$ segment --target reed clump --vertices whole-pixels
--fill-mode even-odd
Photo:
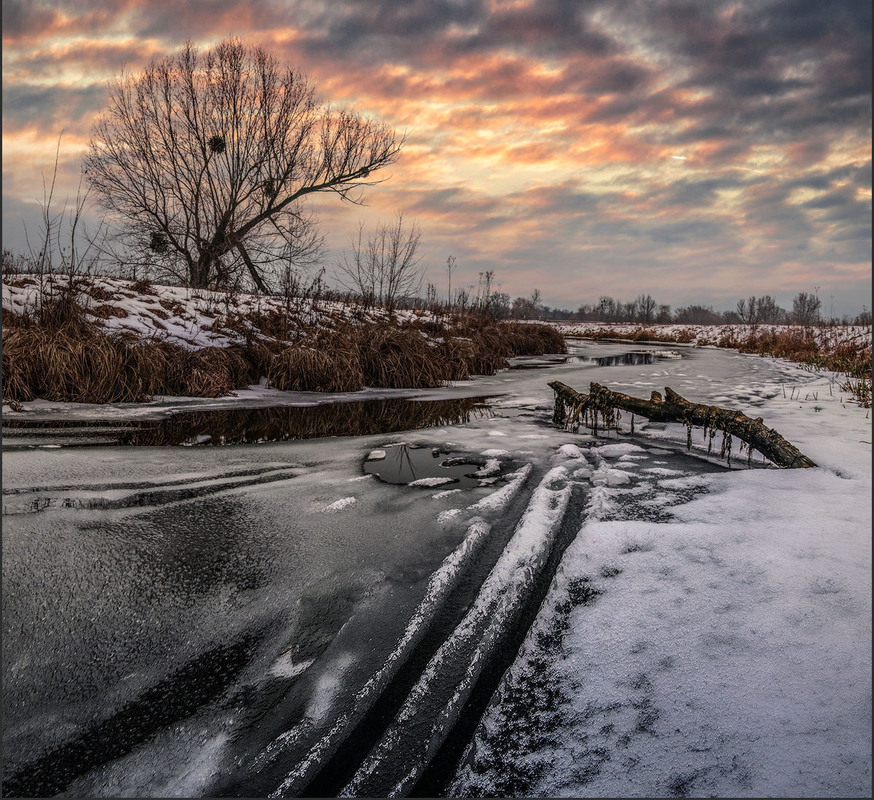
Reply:
[[[271,357],[267,367],[266,374],[269,385],[280,390],[326,392],[354,392],[364,388],[365,380],[356,349],[347,342],[336,341],[336,348],[322,341],[314,346],[300,344],[284,348]]]
[[[446,379],[454,381],[459,380],[469,380],[473,374],[493,374],[495,367],[486,372],[481,362],[481,353],[473,339],[462,337],[445,337],[438,345],[438,352],[446,364],[448,371]],[[506,359],[501,360],[506,366]]]
[[[503,323],[497,327],[499,336],[505,339],[507,347],[509,351],[508,355],[516,356],[521,355],[543,355],[547,353],[565,353],[566,349],[563,337],[556,329],[549,325],[518,323]]]
[[[450,369],[438,346],[432,345],[423,333],[413,327],[400,327],[387,323],[377,323],[368,325],[349,326],[339,333],[340,338],[350,341],[357,350],[358,359],[365,385],[380,388],[436,388],[446,382]]]
[[[2,340],[3,396],[20,401],[31,400],[38,397],[54,401],[90,403],[137,402],[148,400],[158,393],[170,394],[166,381],[170,363],[184,352],[180,347],[139,341],[125,334],[108,335],[95,328],[79,328],[66,325],[54,330],[38,326],[7,326],[5,315]]]
[[[552,326],[533,323],[496,322],[479,322],[475,321],[462,321],[451,330],[454,336],[446,341],[467,340],[472,344],[472,349],[468,347],[457,347],[458,353],[462,354],[470,374],[490,375],[508,366],[507,358],[522,355],[542,355],[546,353],[566,353],[566,345],[560,333]],[[446,349],[450,354],[455,346],[447,343]]]
[[[231,394],[234,389],[248,385],[249,365],[241,351],[236,349],[217,347],[207,347],[186,352],[178,362],[171,365],[172,372],[167,383],[167,394],[200,397],[219,397]]]

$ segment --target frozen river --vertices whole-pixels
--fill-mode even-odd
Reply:
[[[834,379],[779,362],[715,349],[577,343],[568,358],[517,359],[518,368],[430,392],[375,391],[330,398],[255,390],[217,401],[176,400],[111,409],[36,403],[29,417],[69,427],[3,430],[3,701],[4,795],[96,796],[591,794],[860,794],[870,793],[870,421],[863,410],[846,404]],[[685,427],[636,425],[636,433],[593,437],[552,428],[552,379],[586,392],[590,380],[642,398],[668,385],[691,400],[735,408],[763,419],[821,465],[815,470],[780,471],[736,453],[730,469],[698,439],[687,454]],[[222,433],[202,427],[209,411],[331,400],[331,416],[365,418],[374,409],[358,400],[405,402],[421,407],[376,418],[390,432],[252,443],[274,435],[234,426],[238,443],[212,447]],[[200,412],[194,446],[115,444],[123,418],[161,442],[160,418],[177,411]],[[75,422],[105,423],[84,433]]]

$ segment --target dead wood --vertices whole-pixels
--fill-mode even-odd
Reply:
[[[692,403],[666,386],[664,399],[659,392],[653,391],[649,401],[609,390],[593,381],[588,395],[580,393],[560,381],[553,381],[548,384],[555,392],[555,409],[552,422],[559,425],[574,426],[587,422],[597,432],[599,415],[605,428],[616,428],[615,408],[632,413],[631,431],[634,432],[634,415],[640,415],[652,421],[682,423],[688,427],[687,447],[691,447],[692,427],[703,427],[709,453],[716,430],[724,432],[721,455],[731,458],[731,437],[735,436],[748,446],[750,459],[754,448],[781,468],[804,468],[818,466],[774,430],[764,425],[761,417],[753,419],[741,412],[702,404]]]

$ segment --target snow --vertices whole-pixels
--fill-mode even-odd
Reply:
[[[321,509],[322,513],[335,513],[348,508],[356,503],[356,498],[352,496],[341,498],[327,505]]]
[[[570,443],[562,445],[558,448],[557,455],[565,459],[570,459],[579,460],[587,464],[585,456],[580,448],[574,444]]]
[[[526,465],[510,475],[508,483],[504,486],[488,495],[476,503],[468,506],[468,510],[477,513],[494,513],[503,510],[519,492],[531,473],[531,464]]]
[[[433,399],[479,395],[499,397],[495,418],[398,434],[227,447],[6,449],[3,454],[4,754],[12,769],[94,719],[102,719],[200,653],[252,630],[271,631],[239,682],[254,693],[278,680],[292,681],[288,702],[251,729],[241,729],[237,711],[207,707],[112,763],[76,780],[68,794],[170,795],[181,787],[210,796],[217,776],[252,752],[252,772],[288,764],[284,789],[293,794],[401,665],[477,553],[503,530],[508,541],[480,592],[405,704],[401,721],[420,720],[428,731],[450,723],[458,702],[429,717],[423,700],[447,669],[457,669],[457,702],[470,687],[480,642],[487,651],[519,590],[567,517],[571,492],[585,501],[580,521],[533,625],[450,786],[450,793],[544,796],[871,796],[871,418],[840,390],[841,375],[809,371],[782,361],[693,346],[657,365],[599,367],[582,363],[508,372],[409,396]],[[707,450],[699,429],[687,454],[685,426],[636,423],[636,433],[591,435],[550,428],[553,378],[584,391],[591,380],[642,398],[669,385],[696,402],[717,403],[760,417],[819,465],[811,470],[780,470],[734,452],[731,469]],[[361,476],[362,463],[399,442],[498,459],[502,472],[495,485],[424,493]],[[176,399],[111,409],[36,402],[23,404],[33,418],[149,418],[180,408],[343,401],[344,397],[275,393],[258,387],[221,400]],[[167,497],[179,485],[197,488],[197,499],[149,508],[98,508],[97,498],[120,502],[138,492]],[[583,344],[574,350],[585,356],[628,351],[628,346]],[[390,737],[371,763],[391,763]],[[405,787],[409,773],[399,771],[394,785]]]
[[[329,750],[344,732],[360,718],[367,706],[367,700],[380,690],[402,662],[402,658],[420,639],[428,624],[432,621],[450,592],[458,582],[463,567],[483,546],[491,530],[490,525],[480,518],[472,518],[461,543],[444,560],[431,576],[424,596],[414,612],[399,641],[381,667],[357,693],[349,711],[341,714],[328,733],[316,742],[294,768],[289,772],[281,785],[271,796],[280,796],[293,792],[295,787],[302,785],[311,770],[325,751]],[[285,732],[267,746],[265,753],[273,758],[296,738]]]
[[[424,762],[436,733],[447,730],[460,713],[461,705],[472,689],[482,667],[486,653],[493,648],[498,637],[508,624],[522,600],[522,593],[532,579],[537,563],[544,561],[570,497],[565,467],[556,467],[549,471],[534,491],[530,502],[510,541],[485,581],[474,605],[431,660],[396,717],[343,792],[341,796],[372,796],[368,782],[376,772],[383,781],[387,772],[401,770],[388,796],[402,796],[412,787],[417,773],[409,768],[411,760],[409,756],[400,764],[390,759],[400,737],[405,736],[407,729],[417,729],[416,743],[407,743],[419,757],[420,764]],[[477,641],[470,667],[458,681],[453,699],[434,714],[433,705],[426,700],[434,691],[434,685],[442,680],[447,664],[459,664],[459,651],[465,650],[471,640]]]
[[[599,322],[549,322],[567,337],[601,337],[613,334],[626,335],[639,332],[644,329],[660,337],[675,339],[679,336],[681,341],[697,346],[714,346],[727,339],[742,341],[748,339],[751,334],[773,333],[778,334],[791,330],[793,326],[760,324],[754,326],[741,324],[718,324],[714,325],[679,323],[669,324],[613,323]],[[871,326],[825,325],[810,326],[810,331],[818,343],[835,344],[845,341],[866,342],[870,347],[872,336]],[[654,349],[660,358],[680,358],[679,352]]]
[[[380,309],[364,310],[336,302],[292,299],[288,304],[283,297],[254,295],[244,293],[200,290],[154,284],[143,291],[130,281],[96,276],[80,276],[75,279],[75,300],[91,318],[107,332],[128,332],[147,339],[159,339],[190,349],[245,343],[246,335],[240,329],[241,323],[250,327],[257,338],[271,338],[261,332],[256,321],[277,312],[288,312],[305,328],[334,328],[337,322],[385,320],[389,315]],[[43,275],[3,275],[2,288],[2,309],[20,314],[33,313],[37,308],[40,297],[58,296],[69,287],[69,280],[63,276]],[[433,315],[425,311],[397,310],[392,315],[399,321],[422,320],[434,322]],[[441,342],[443,338],[422,333],[432,343]]]
[[[489,458],[484,466],[475,472],[473,474],[479,477],[488,478],[498,475],[501,468],[501,461],[497,458]]]
[[[681,470],[646,466],[639,475],[610,466],[609,460],[645,452],[627,442],[592,447],[586,454],[601,460],[595,473],[577,469],[571,477],[592,483],[584,524],[566,552],[554,584],[502,689],[504,699],[491,706],[451,790],[455,795],[503,793],[510,784],[528,796],[871,796],[871,425],[869,412],[846,403],[834,389],[832,376],[809,375],[803,383],[804,401],[786,399],[772,386],[741,385],[717,393],[737,407],[738,394],[765,398],[757,413],[820,465],[810,470],[745,469],[674,478]],[[537,718],[546,741],[533,743],[513,719],[514,698],[526,690],[537,707],[538,666],[547,658],[549,680],[564,700]],[[621,518],[623,499],[634,481],[655,495],[651,507],[670,514],[670,519],[654,522]],[[567,630],[557,654],[541,644],[562,622],[561,608],[582,581],[589,581],[597,594],[569,612]],[[530,745],[524,754],[499,755],[502,734]],[[667,426],[653,435],[682,443],[680,426]],[[676,505],[663,492],[698,490],[693,498]],[[579,462],[559,447],[569,466]],[[670,450],[650,448],[651,455],[670,454]]]

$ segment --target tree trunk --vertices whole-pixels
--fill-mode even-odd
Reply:
[[[256,267],[250,258],[246,249],[241,240],[236,246],[249,272],[258,291],[262,294],[268,295],[269,291]]]
[[[774,430],[765,426],[761,418],[752,419],[741,412],[701,404],[691,403],[669,388],[665,387],[665,399],[657,392],[653,391],[649,401],[615,392],[593,382],[588,395],[582,394],[560,381],[549,382],[556,396],[553,420],[554,424],[575,424],[590,415],[596,431],[599,412],[608,428],[615,425],[613,411],[618,408],[654,421],[682,423],[688,426],[687,446],[691,447],[691,426],[702,426],[706,437],[709,431],[711,443],[715,430],[722,430],[728,438],[723,440],[722,453],[731,456],[730,437],[736,436],[748,445],[751,457],[753,447],[781,468],[804,468],[818,466]]]
[[[196,262],[190,263],[189,268],[189,287],[195,289],[208,289],[210,276],[212,259],[208,254],[201,254]]]

